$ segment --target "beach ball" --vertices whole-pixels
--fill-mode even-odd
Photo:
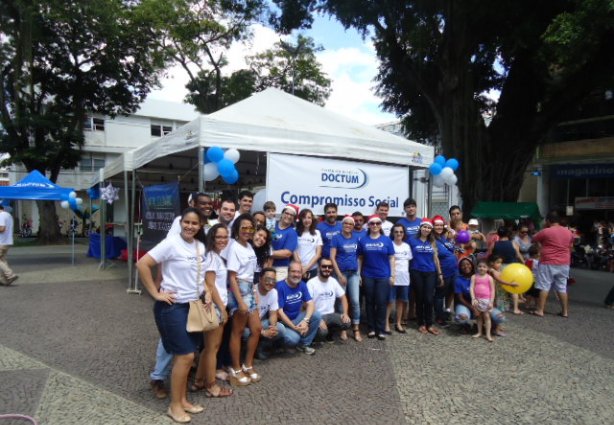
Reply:
[[[518,263],[512,263],[505,267],[501,275],[501,279],[508,282],[514,282],[520,284],[516,287],[506,285],[502,285],[503,289],[509,293],[514,293],[519,294],[524,293],[530,289],[534,280],[533,272],[525,265]]]

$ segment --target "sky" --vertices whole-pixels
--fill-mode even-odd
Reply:
[[[314,39],[316,44],[325,48],[316,54],[323,70],[332,81],[332,92],[326,104],[325,108],[360,122],[370,125],[394,121],[396,116],[381,111],[380,105],[381,101],[374,93],[374,84],[373,80],[377,73],[378,62],[371,41],[365,40],[354,30],[346,30],[335,20],[324,17],[317,17],[312,28],[301,33]],[[253,39],[245,44],[235,44],[226,53],[229,64],[225,71],[229,74],[246,66],[244,58],[272,47],[281,38],[273,30],[261,25],[253,25]],[[185,88],[188,76],[181,67],[177,66],[168,70],[167,76],[162,80],[162,88],[151,93],[150,97],[178,102],[182,102],[187,92]]]

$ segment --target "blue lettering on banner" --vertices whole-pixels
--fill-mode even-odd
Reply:
[[[381,199],[371,196],[367,198],[359,197],[354,197],[346,195],[334,196],[310,195],[294,194],[289,191],[284,191],[281,195],[281,202],[284,204],[292,203],[304,207],[314,208],[318,206],[323,206],[328,203],[334,203],[341,207],[358,207],[362,208],[367,207],[375,207],[385,200],[391,208],[399,207],[399,197],[389,197]]]
[[[366,186],[368,180],[366,172],[359,168],[355,169],[325,169],[321,170],[321,183],[331,183],[329,184],[323,184],[319,187],[335,188],[356,189]]]
[[[614,177],[614,164],[607,164],[604,163],[600,164],[575,164],[555,165],[551,167],[551,174],[553,178],[564,179],[603,178],[610,178]]]

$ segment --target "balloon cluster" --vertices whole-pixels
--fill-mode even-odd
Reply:
[[[239,179],[239,173],[235,165],[240,160],[240,152],[236,149],[232,148],[225,151],[219,147],[213,146],[208,149],[205,156],[204,173],[204,181],[214,181],[219,175],[228,184],[235,184]]]
[[[113,204],[114,201],[119,199],[119,194],[118,196],[119,188],[114,188],[110,182],[108,185],[100,190],[100,198],[108,203],[109,205]]]
[[[82,198],[78,198],[75,192],[71,191],[68,196],[68,200],[62,200],[61,203],[61,207],[65,209],[69,209],[69,206],[72,211],[80,211],[83,202]]]
[[[442,155],[437,155],[434,160],[433,164],[430,165],[429,169],[430,173],[433,177],[433,185],[437,187],[442,187],[446,184],[452,186],[456,184],[458,179],[455,173],[459,166],[460,165],[458,160],[454,158],[447,159]]]

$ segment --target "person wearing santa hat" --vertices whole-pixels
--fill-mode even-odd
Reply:
[[[412,250],[412,255],[413,259],[410,266],[410,273],[412,285],[414,287],[416,302],[416,318],[418,326],[418,331],[422,334],[430,333],[434,335],[439,335],[440,331],[433,325],[433,312],[435,287],[444,283],[442,271],[439,261],[437,245],[432,234],[433,226],[432,220],[428,218],[423,218],[417,235],[407,240]]]
[[[456,278],[458,267],[457,259],[455,253],[455,242],[453,237],[450,238],[450,233],[447,228],[444,218],[440,215],[435,215],[432,220],[434,226],[433,231],[433,235],[437,244],[438,252],[438,257],[443,275],[444,285],[436,287],[434,300],[436,321],[441,327],[448,327],[449,314],[453,299],[454,293],[454,285]]]
[[[273,267],[275,268],[278,281],[284,280],[288,274],[288,267],[295,251],[298,245],[298,237],[294,227],[294,223],[299,210],[299,206],[292,204],[287,204],[282,211],[280,220],[276,223],[272,241],[272,249]]]

